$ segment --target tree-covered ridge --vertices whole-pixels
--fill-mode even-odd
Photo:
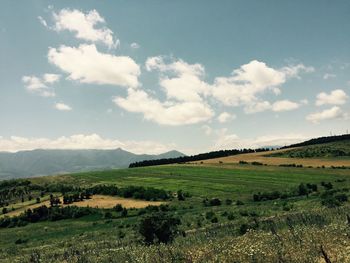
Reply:
[[[168,164],[183,163],[190,162],[223,157],[240,154],[247,153],[260,152],[267,151],[270,149],[264,148],[254,149],[246,149],[236,150],[238,149],[227,150],[213,151],[211,152],[188,156],[183,156],[175,158],[167,158],[152,160],[146,160],[138,162],[131,163],[128,168],[141,167],[147,166],[162,165]]]
[[[343,141],[346,140],[350,140],[350,134],[344,134],[342,135],[327,136],[316,138],[314,138],[300,143],[294,144],[287,146],[281,148],[289,148],[305,146],[320,144],[335,142]]]
[[[337,141],[329,143],[313,145],[303,147],[289,150],[282,152],[276,152],[266,156],[276,157],[299,158],[339,158],[350,158],[350,139],[346,140]]]

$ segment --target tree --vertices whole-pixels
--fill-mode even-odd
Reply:
[[[121,215],[122,217],[126,217],[128,213],[127,209],[125,208],[123,208],[122,212],[121,210]]]
[[[167,243],[171,242],[174,238],[177,232],[177,227],[181,224],[180,220],[172,215],[162,212],[158,212],[145,216],[140,222],[139,229],[139,233],[143,236],[145,244],[162,243]]]
[[[6,207],[5,206],[2,210],[2,213],[5,214],[8,212]]]
[[[305,195],[307,195],[309,192],[306,186],[302,183],[298,186],[298,193],[300,196]]]
[[[185,199],[185,197],[182,190],[178,190],[180,191],[177,191],[177,197],[179,201],[184,201]]]
[[[121,212],[123,210],[123,206],[121,204],[117,204],[114,208],[115,211],[117,212]]]

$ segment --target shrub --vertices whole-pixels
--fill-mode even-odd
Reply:
[[[216,216],[211,219],[211,223],[218,223],[218,218]]]
[[[241,225],[239,229],[239,234],[243,235],[248,231],[249,227],[248,225],[244,223],[244,224]]]
[[[121,210],[121,215],[122,217],[126,217],[128,213],[128,210],[125,208],[123,208],[122,212]]]
[[[225,202],[226,205],[230,205],[234,202],[230,199],[226,199]]]
[[[321,185],[327,190],[333,189],[333,186],[331,182],[325,183],[327,182],[321,182]]]
[[[123,210],[123,206],[121,204],[117,204],[116,207],[115,205],[113,209],[117,212],[121,212]]]
[[[172,241],[175,236],[177,232],[177,227],[182,223],[179,219],[171,215],[161,212],[145,216],[140,222],[139,229],[139,233],[143,236],[145,244],[162,243],[168,243]]]
[[[235,217],[234,213],[230,212],[227,217],[227,219],[231,221],[235,219]]]
[[[240,200],[237,200],[236,203],[237,206],[241,206],[244,205],[244,202]]]
[[[207,213],[206,211],[205,218],[208,220],[212,219],[215,215],[216,214],[212,211],[208,211]]]
[[[180,191],[177,191],[177,197],[179,201],[184,201],[185,199],[185,198],[184,194],[182,190],[178,190]]]
[[[298,186],[298,193],[300,196],[305,195],[306,195],[310,192],[309,191],[306,186],[302,183]]]
[[[221,204],[221,200],[218,198],[212,198],[209,202],[210,206],[220,206]]]

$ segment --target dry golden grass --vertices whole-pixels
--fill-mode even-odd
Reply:
[[[317,167],[326,166],[324,167],[339,166],[350,166],[350,160],[340,159],[313,158],[296,158],[274,157],[270,157],[264,156],[273,153],[281,152],[297,148],[290,148],[288,149],[284,149],[272,151],[265,152],[251,153],[235,155],[231,156],[212,159],[206,160],[202,160],[203,164],[217,164],[221,162],[228,164],[232,163],[235,164],[240,162],[238,161],[254,162],[252,161],[259,162],[270,165],[293,164],[307,166]]]
[[[148,206],[153,205],[157,206],[166,203],[159,201],[148,201],[124,198],[112,196],[100,195],[93,195],[91,199],[86,200],[67,205],[62,206],[67,206],[72,205],[80,207],[106,208],[112,208],[118,204],[120,204],[126,208],[143,208]],[[7,213],[6,216],[17,216],[19,215],[28,209],[33,209],[39,207],[43,205],[50,206],[50,201],[45,201],[36,204],[28,205]],[[61,201],[63,204],[62,196]]]

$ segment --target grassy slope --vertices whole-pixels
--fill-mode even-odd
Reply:
[[[214,211],[217,215],[221,224],[232,223],[237,227],[247,219],[239,216],[240,211],[255,211],[262,217],[279,216],[287,213],[282,208],[283,200],[255,203],[251,201],[252,194],[259,191],[288,190],[302,182],[319,183],[323,181],[330,181],[337,187],[350,187],[349,170],[342,170],[307,168],[291,168],[272,166],[233,165],[172,165],[107,171],[99,172],[80,173],[67,175],[33,178],[33,182],[41,184],[57,182],[71,183],[77,185],[86,186],[96,184],[115,184],[119,186],[137,185],[154,187],[174,191],[182,189],[191,193],[193,197],[183,202],[173,201],[172,205],[177,206],[176,214],[181,217],[183,230],[198,229],[197,222],[201,221],[203,227],[212,225],[204,216],[207,211]],[[114,242],[119,242],[117,237],[121,231],[127,234],[123,241],[134,240],[138,238],[134,230],[138,217],[131,212],[130,217],[115,219],[109,221],[100,216],[89,216],[74,220],[65,220],[54,222],[44,222],[33,224],[18,228],[0,229],[0,253],[11,262],[22,262],[22,255],[28,259],[35,249],[49,256],[64,249],[70,251],[72,245],[81,246],[86,243],[92,246],[99,246],[108,242],[109,246],[119,246]],[[319,201],[315,195],[308,198],[297,198],[288,201],[292,206],[292,213],[299,211],[307,211],[319,206]],[[218,197],[222,199],[229,198],[235,200],[239,199],[245,202],[245,206],[225,205],[218,207],[204,207],[201,202],[204,197]],[[226,217],[222,216],[223,212],[233,212],[238,219],[229,222]],[[20,238],[29,241],[25,244],[15,245],[15,241]],[[227,228],[223,233],[223,238],[227,239],[227,231],[233,231]],[[188,245],[186,248],[196,251],[196,247]],[[336,179],[347,179],[341,183],[336,183]],[[201,246],[207,242],[195,241]],[[101,242],[94,245],[90,242]],[[139,247],[134,251],[141,251]],[[188,241],[180,239],[183,243]],[[177,249],[182,246],[178,244]]]
[[[320,157],[323,158],[335,158],[350,159],[350,140],[345,140],[343,141],[333,142],[329,143],[306,146],[281,152],[273,153],[267,156],[276,157],[299,158],[316,158]]]
[[[119,186],[138,185],[148,187],[152,187],[175,191],[181,189],[189,192],[196,196],[207,197],[230,197],[235,198],[245,196],[249,196],[254,192],[269,190],[277,190],[289,188],[297,185],[301,182],[308,183],[319,183],[322,181],[334,180],[346,177],[350,171],[341,170],[309,168],[305,169],[301,168],[290,168],[271,166],[231,165],[230,166],[220,165],[203,166],[195,165],[170,165],[168,166],[159,166],[96,172],[80,173],[55,177],[42,177],[31,180],[37,183],[48,183],[56,181],[57,178],[64,182],[82,185],[103,184],[115,184]]]

